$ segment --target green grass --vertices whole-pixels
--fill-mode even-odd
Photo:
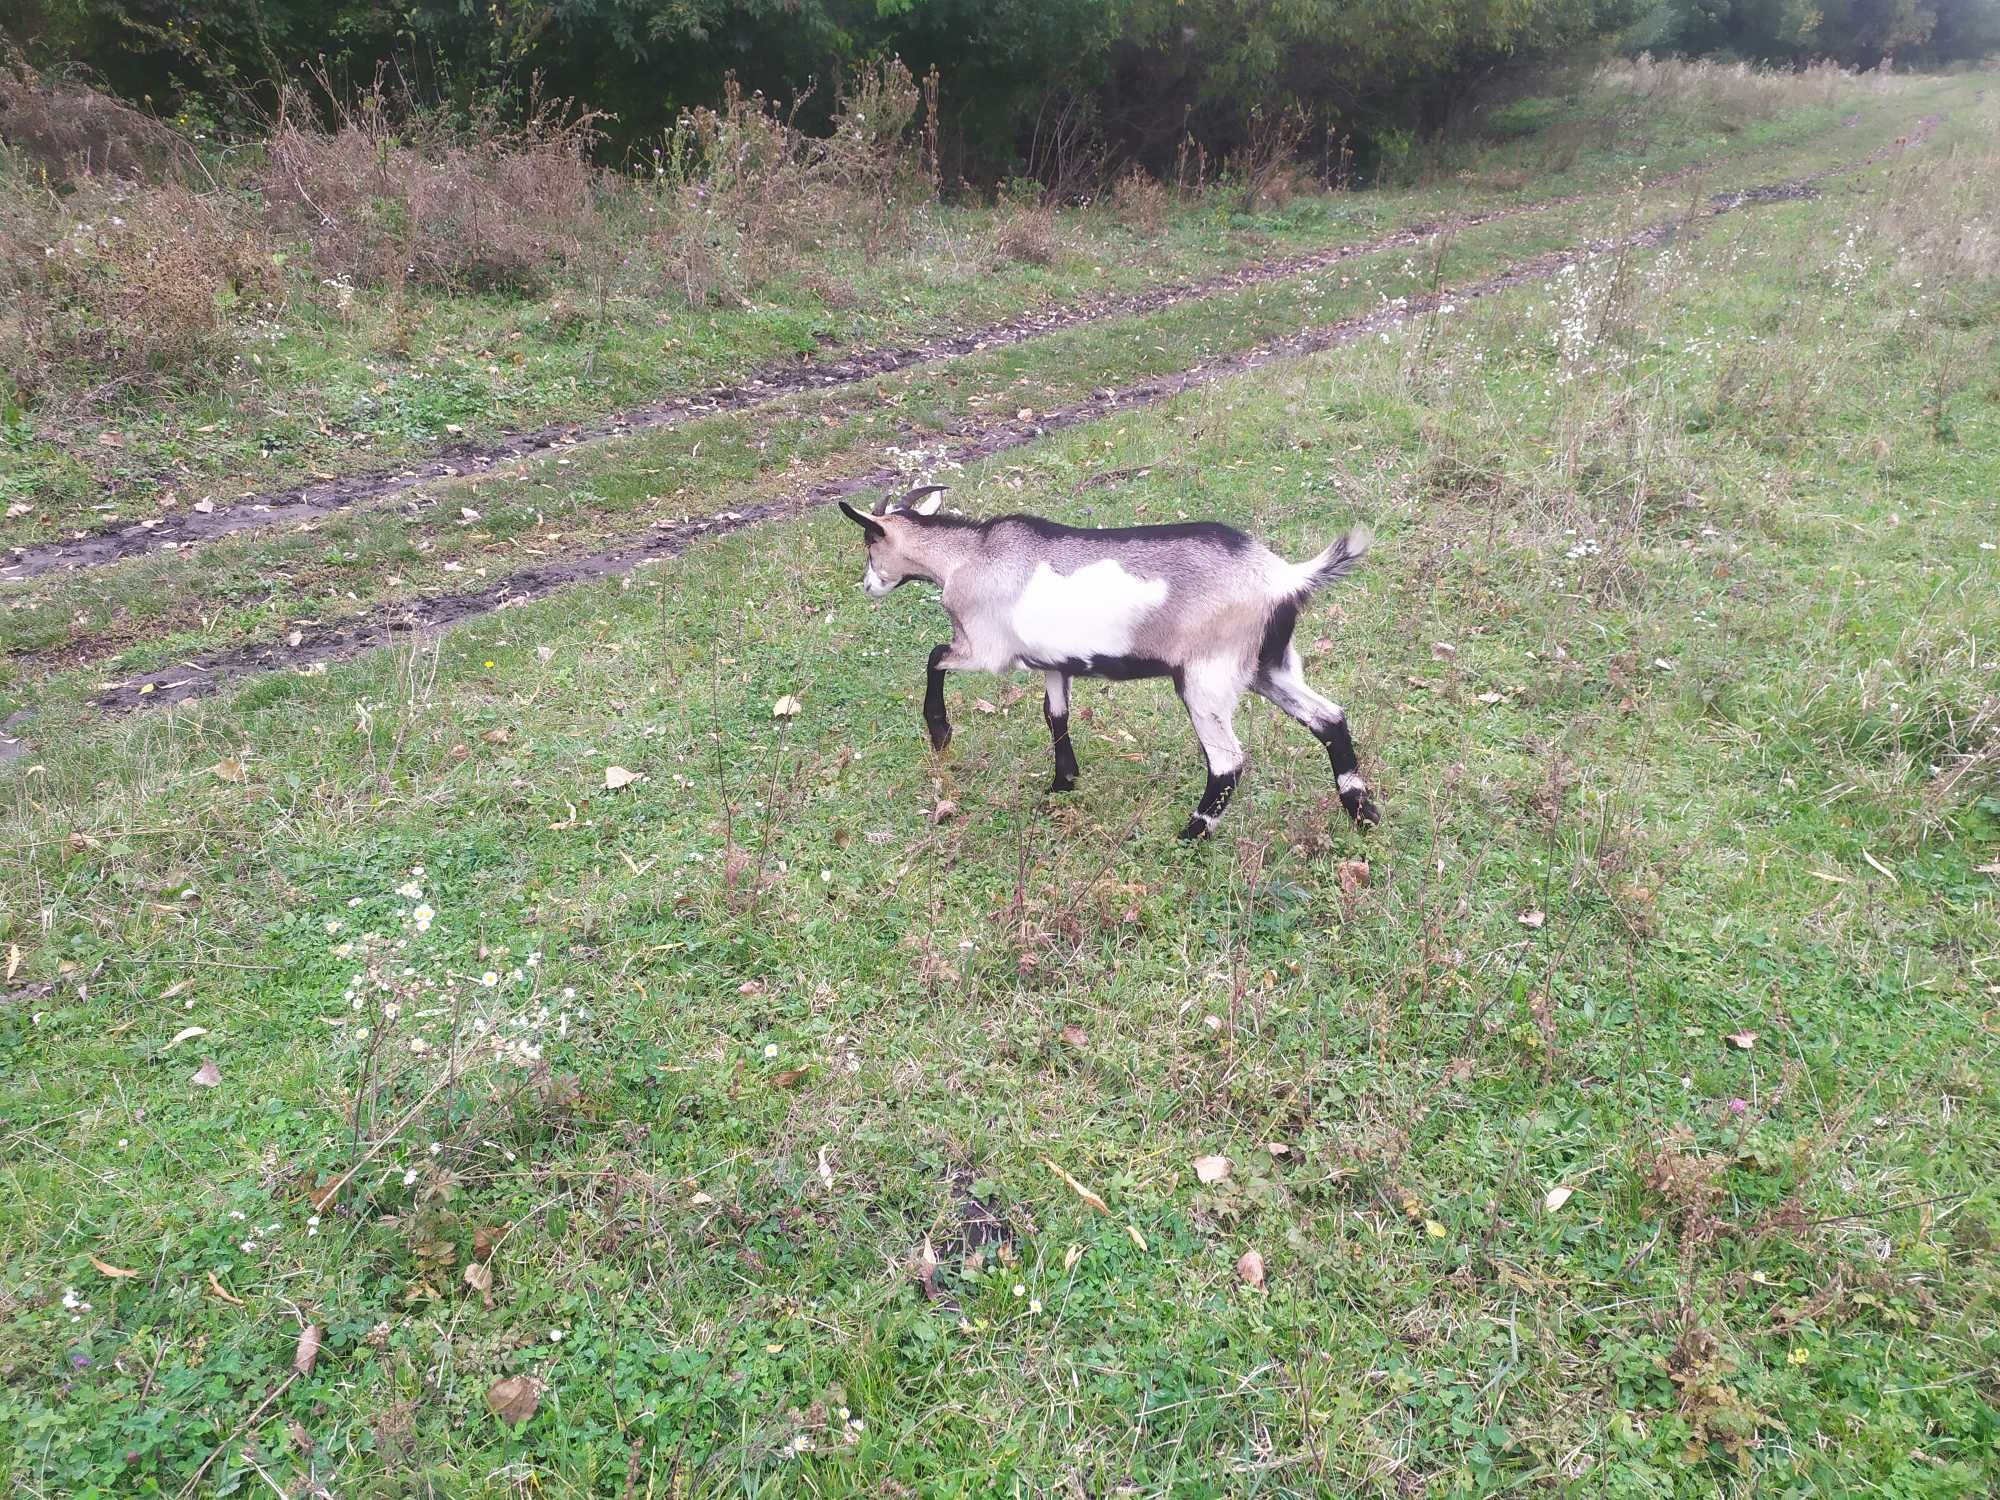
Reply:
[[[944,620],[917,588],[868,604],[850,526],[829,514],[710,540],[674,563],[488,618],[431,646],[253,684],[225,700],[107,723],[55,694],[30,763],[9,768],[0,943],[21,953],[0,1017],[0,1472],[25,1494],[180,1492],[217,1449],[200,1489],[415,1494],[794,1494],[1969,1495],[2000,1485],[1996,1016],[1995,491],[2000,485],[1995,269],[1926,227],[1993,214],[1993,105],[1963,98],[1959,139],[1848,192],[1726,219],[1696,243],[1575,277],[1045,440],[956,477],[968,511],[1232,519],[1299,557],[1359,516],[1381,535],[1366,567],[1301,622],[1308,675],[1349,709],[1387,821],[1366,841],[1346,829],[1318,746],[1260,703],[1238,716],[1252,765],[1216,843],[1174,841],[1201,776],[1181,709],[1162,684],[1080,687],[1080,791],[1052,801],[1039,703],[986,678],[954,681],[951,755],[921,747],[921,663]],[[537,1411],[517,1430],[487,1410],[496,1380],[542,1381]],[[302,1322],[323,1331],[318,1361],[287,1384]],[[1191,318],[1166,343],[1192,359],[1209,329]],[[1254,1247],[1268,1270],[1257,1291],[1234,1268]]]
[[[1834,128],[1847,107],[1799,106],[1743,129],[1681,110],[1637,108],[1625,98],[1591,90],[1569,103],[1562,123],[1586,134],[1556,173],[1540,140],[1508,140],[1450,156],[1451,174],[1417,188],[1298,199],[1282,207],[1244,215],[1223,190],[1176,207],[1160,234],[1133,233],[1101,210],[1064,214],[1055,266],[1020,265],[994,250],[995,213],[985,208],[928,206],[906,240],[883,251],[829,242],[747,296],[690,308],[664,275],[629,270],[607,288],[578,273],[538,297],[422,296],[362,288],[340,300],[297,246],[287,254],[282,302],[244,325],[228,368],[130,388],[82,370],[63,371],[43,401],[0,426],[0,508],[29,507],[0,521],[0,546],[22,545],[316,475],[386,468],[449,443],[598,415],[675,392],[738,379],[755,368],[838,349],[893,346],[1048,306],[1184,280],[1261,255],[1285,254],[1368,237],[1454,211],[1624,187],[1643,169],[1657,176],[1703,160],[1746,163],[1821,150],[1837,156],[1894,129],[1937,84],[1921,81],[1888,96],[1856,91],[1857,128]]]

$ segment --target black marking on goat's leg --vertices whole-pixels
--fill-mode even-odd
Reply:
[[[941,752],[949,745],[953,731],[946,712],[943,693],[944,670],[940,663],[952,647],[948,643],[937,645],[930,655],[927,668],[927,681],[923,715],[932,748]]]
[[[1226,809],[1241,776],[1240,770],[1219,774],[1211,770],[1202,796],[1194,814],[1178,836],[1184,839],[1204,838],[1209,835]]]
[[[1380,812],[1368,795],[1367,784],[1359,772],[1351,736],[1342,708],[1315,691],[1303,678],[1301,661],[1295,648],[1288,646],[1278,664],[1264,668],[1252,688],[1307,727],[1325,747],[1343,807],[1357,826],[1366,829],[1380,823]]]
[[[1045,717],[1050,730],[1054,755],[1054,779],[1050,789],[1053,794],[1073,791],[1077,783],[1078,768],[1069,731],[1069,677],[1054,671],[1045,674]]]
[[[1345,716],[1336,708],[1334,718],[1323,726],[1315,726],[1314,733],[1326,747],[1341,803],[1358,828],[1372,828],[1380,823],[1380,811],[1368,795],[1367,783],[1358,771],[1358,762]]]
[[[1232,725],[1235,706],[1246,683],[1230,664],[1213,661],[1197,662],[1175,674],[1175,686],[1187,710],[1208,765],[1208,780],[1197,809],[1179,836],[1184,839],[1205,837],[1213,832],[1240,778],[1245,759]]]

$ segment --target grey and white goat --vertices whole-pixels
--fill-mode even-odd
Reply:
[[[940,513],[942,486],[925,486],[879,501],[868,514],[842,501],[841,510],[864,532],[868,552],[862,587],[875,599],[914,579],[938,584],[953,636],[930,652],[924,714],[932,746],[942,751],[953,734],[942,697],[945,671],[1041,671],[1055,760],[1054,792],[1073,790],[1078,770],[1068,728],[1071,679],[1170,677],[1189,714],[1208,763],[1207,785],[1181,837],[1206,837],[1219,822],[1242,772],[1244,755],[1232,722],[1243,692],[1259,693],[1308,728],[1327,750],[1342,805],[1357,825],[1370,828],[1380,820],[1358,766],[1344,711],[1306,683],[1292,638],[1299,610],[1313,592],[1350,572],[1370,545],[1366,528],[1355,528],[1305,564],[1290,563],[1242,532],[1214,522],[1082,530],[1024,514],[980,522]]]

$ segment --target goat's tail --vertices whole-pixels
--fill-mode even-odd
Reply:
[[[1341,579],[1354,568],[1367,553],[1372,543],[1372,531],[1364,524],[1358,524],[1306,563],[1295,565],[1301,591],[1310,593]]]

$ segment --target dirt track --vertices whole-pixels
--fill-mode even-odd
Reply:
[[[534,600],[569,585],[619,575],[679,554],[700,538],[790,517],[844,497],[892,485],[900,476],[891,468],[872,468],[749,508],[652,528],[614,547],[577,558],[530,567],[473,591],[383,605],[291,641],[256,643],[202,657],[107,688],[91,701],[112,713],[187,701],[216,693],[245,678],[283,670],[303,671],[437,631],[477,616]],[[1858,160],[1785,182],[1716,196],[1689,215],[1660,221],[1616,242],[1587,243],[1536,258],[1492,276],[1373,313],[1321,326],[1173,374],[1096,396],[1031,421],[967,421],[948,453],[957,462],[973,462],[1033,441],[1046,434],[1154,403],[1277,360],[1317,353],[1429,314],[1440,304],[1490,297],[1607,250],[1650,246],[1742,207],[1807,197],[1830,176],[1858,169],[1923,140],[1939,120],[1921,120],[1904,139]],[[863,379],[887,369],[1015,342],[1079,321],[1120,315],[1110,309],[1142,310],[1302,271],[1437,233],[1447,225],[1435,223],[1368,243],[1281,261],[1269,261],[1199,283],[961,335],[917,351],[874,357],[889,362],[849,376],[823,367],[789,389]],[[648,408],[657,427],[701,413],[695,399]],[[780,393],[767,386],[746,385],[710,395],[747,406]],[[350,482],[382,486],[371,493],[388,493],[423,481],[399,475]],[[506,452],[531,453],[542,433],[513,439]],[[1527,210],[1512,210],[1454,222],[1451,228]],[[628,421],[612,423],[600,436],[637,429]],[[200,518],[224,524],[234,511]],[[340,503],[351,504],[368,496],[355,493]],[[22,728],[18,713],[4,729]],[[10,748],[0,736],[0,759]]]

